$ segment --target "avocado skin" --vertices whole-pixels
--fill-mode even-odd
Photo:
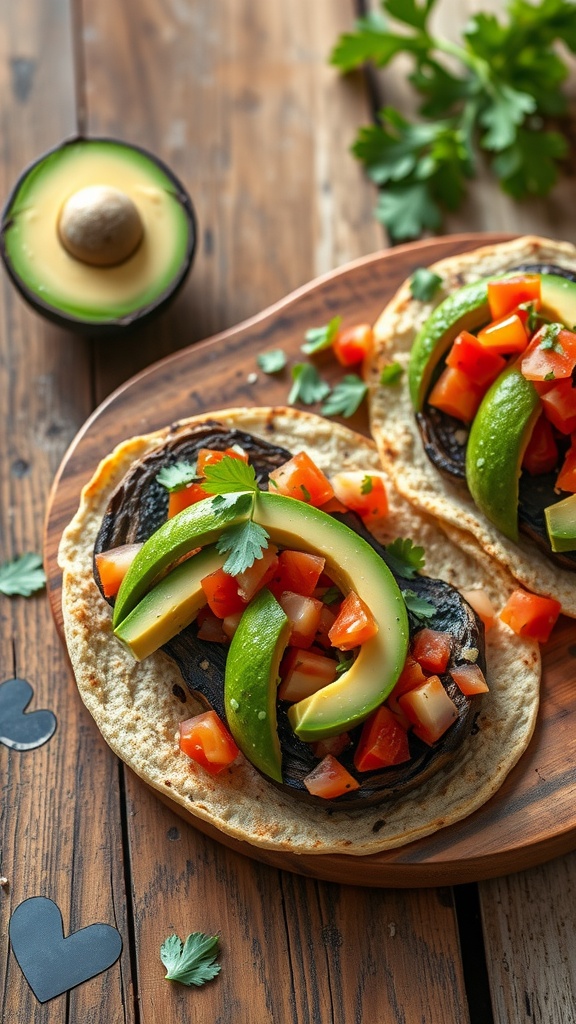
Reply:
[[[465,698],[449,675],[450,668],[463,661],[460,651],[472,648],[479,649],[478,665],[485,672],[484,631],[481,622],[455,589],[445,582],[421,576],[408,580],[395,576],[400,589],[408,589],[435,605],[436,612],[426,625],[455,636],[453,656],[441,681],[459,709],[459,718],[439,743],[432,748],[411,734],[410,741],[411,762],[370,773],[358,773],[353,764],[353,751],[346,751],[338,758],[360,783],[360,788],[335,800],[323,800],[310,796],[302,780],[318,762],[308,745],[296,736],[288,720],[288,705],[284,702],[277,703],[277,725],[282,754],[283,783],[267,780],[297,798],[328,810],[346,806],[351,810],[381,803],[414,789],[451,762],[464,739],[470,735],[481,704],[481,697]],[[211,447],[221,451],[238,443],[248,451],[260,485],[264,484],[270,471],[292,457],[289,451],[241,431],[228,429],[214,421],[180,432],[176,423],[173,435],[131,469],[112,496],[95,545],[95,553],[134,539],[144,540],[166,519],[167,501],[166,490],[154,481],[160,466],[185,459],[193,462],[200,447]],[[192,623],[162,648],[178,665],[187,688],[207,708],[212,707],[225,721],[224,679],[228,651],[221,645],[198,640],[196,623]],[[386,562],[386,552],[353,512],[333,516],[358,533]],[[421,623],[408,611],[410,636],[423,627]],[[351,735],[357,740],[361,729],[360,725]]]
[[[105,136],[86,136],[78,134],[44,153],[26,168],[18,178],[10,193],[2,211],[0,222],[0,256],[10,280],[27,304],[42,317],[70,331],[95,338],[104,338],[127,333],[147,323],[167,308],[183,286],[194,262],[198,233],[196,213],[189,195],[182,184],[170,168],[158,157],[142,147]],[[12,224],[12,209],[22,186],[28,178],[44,161],[68,147],[87,142],[94,143],[107,143],[127,148],[152,161],[173,183],[175,196],[188,223],[188,237],[185,255],[179,270],[166,289],[151,302],[123,316],[105,321],[92,322],[72,315],[44,301],[15,270],[7,249],[6,236]]]

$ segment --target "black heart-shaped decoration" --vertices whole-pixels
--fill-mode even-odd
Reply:
[[[33,696],[33,688],[25,679],[13,678],[0,684],[0,743],[10,748],[22,751],[39,747],[49,740],[55,731],[57,723],[55,715],[50,710],[38,710],[24,713]]]
[[[106,924],[92,924],[65,937],[61,912],[53,900],[39,896],[27,899],[16,908],[10,919],[9,932],[13,953],[28,983],[39,1002],[43,1003],[75,987],[108,969],[119,958],[122,948],[122,939],[116,928]]]

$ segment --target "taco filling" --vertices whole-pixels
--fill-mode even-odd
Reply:
[[[210,420],[176,432],[134,464],[111,496],[94,544],[94,577],[102,595],[112,607],[114,633],[139,661],[161,648],[175,661],[190,692],[206,706],[206,711],[180,723],[179,747],[212,775],[232,766],[240,750],[265,778],[291,795],[326,806],[365,806],[407,793],[449,765],[473,730],[483,693],[487,691],[483,624],[457,590],[448,583],[422,575],[422,550],[406,538],[383,547],[369,529],[386,517],[386,493],[379,473],[341,473],[328,478],[303,451],[295,453],[237,429]]]

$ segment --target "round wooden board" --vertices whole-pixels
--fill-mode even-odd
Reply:
[[[110,396],[90,417],[70,447],[57,474],[48,503],[45,536],[45,559],[51,605],[58,629],[62,633],[61,580],[56,557],[59,537],[77,508],[80,492],[99,462],[117,443],[132,435],[148,432],[183,417],[235,405],[285,405],[290,385],[289,369],[272,376],[257,370],[257,354],[273,348],[284,348],[291,364],[302,359],[300,348],[306,330],[341,313],[345,323],[374,321],[402,281],[418,267],[483,244],[504,240],[503,235],[464,235],[427,240],[366,257],[309,284],[256,317],[213,338],[180,351],[140,373]],[[277,867],[325,880],[370,886],[403,887],[454,884],[500,875],[530,867],[576,848],[576,626],[572,620],[562,619],[543,651],[543,676],[541,709],[532,743],[495,797],[472,816],[427,838],[386,853],[364,857],[325,855],[294,856],[236,842],[182,810],[182,815],[196,827],[235,850]],[[338,373],[328,355],[322,365],[323,375],[336,379]],[[348,425],[367,434],[366,419],[358,414]]]

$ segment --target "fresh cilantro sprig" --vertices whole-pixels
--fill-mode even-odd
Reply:
[[[432,299],[442,284],[442,277],[429,269],[425,267],[419,267],[415,271],[410,279],[409,285],[412,296],[416,299],[425,302]]]
[[[190,933],[184,942],[175,934],[168,937],[162,944],[160,952],[160,958],[167,971],[165,978],[172,981],[176,981],[189,986],[200,986],[216,977],[222,968],[216,961],[219,951],[219,940],[217,936],[209,936],[200,932]]]
[[[291,406],[297,402],[308,405],[321,401],[330,393],[330,386],[320,376],[316,368],[311,363],[297,363],[292,368],[292,376],[293,384],[288,397],[288,402]]]
[[[305,335],[305,342],[301,347],[303,352],[308,355],[313,354],[331,347],[340,327],[342,321],[342,317],[338,315],[330,319],[329,323],[323,326],[309,329]]]
[[[403,367],[397,362],[392,362],[383,367],[381,372],[379,381],[382,386],[393,386],[398,384],[404,372]]]
[[[28,597],[45,587],[46,579],[42,564],[42,560],[39,555],[32,553],[27,553],[12,561],[0,565],[0,592],[6,596],[21,596]]]
[[[224,571],[231,576],[235,576],[251,567],[256,559],[262,557],[263,550],[268,546],[269,535],[263,527],[253,521],[254,510],[256,495],[259,489],[253,466],[227,455],[217,463],[205,466],[205,482],[201,485],[205,491],[214,496],[213,501],[223,500],[224,496],[237,493],[242,497],[253,495],[248,512],[248,519],[227,528],[220,536],[216,544],[217,550],[221,553],[228,553],[228,557],[223,566]]]
[[[262,371],[267,374],[273,374],[279,372],[286,367],[287,360],[286,353],[281,349],[274,349],[260,353],[257,358],[257,364]]]
[[[539,347],[545,351],[553,351],[559,354],[564,354],[564,349],[559,339],[559,334],[563,329],[563,325],[559,323],[550,323],[543,328],[541,338],[539,342]]]
[[[576,53],[576,8],[572,0],[507,0],[505,24],[492,14],[478,12],[465,24],[460,45],[433,34],[429,22],[436,0],[381,0],[381,10],[357,21],[355,31],[341,36],[332,53],[330,61],[344,73],[367,63],[386,68],[398,54],[407,54],[413,65],[409,80],[421,98],[418,121],[409,120],[391,106],[381,110],[376,125],[361,128],[352,150],[376,183],[383,188],[376,211],[394,241],[417,237],[425,230],[438,231],[445,210],[458,209],[483,152],[503,190],[517,199],[546,195],[557,181],[560,161],[567,155],[565,135],[549,126],[568,114],[568,100],[562,89],[569,68],[557,48],[558,42]]]
[[[411,612],[414,617],[420,621],[426,620],[432,617],[436,611],[436,606],[426,599],[419,597],[416,592],[410,589],[406,589],[402,591],[402,596],[407,609]]]
[[[410,538],[398,538],[386,546],[386,560],[389,566],[401,577],[407,579],[413,579],[425,565],[425,552],[423,547],[414,545]]]
[[[201,486],[206,493],[212,495],[220,495],[238,492],[258,492],[258,486],[253,466],[239,459],[226,455],[219,462],[205,465],[205,480]]]
[[[322,413],[327,416],[340,415],[345,418],[351,417],[357,410],[367,394],[368,386],[357,374],[347,374],[341,381],[337,383],[322,406]]]
[[[193,464],[187,461],[179,461],[172,465],[162,467],[156,476],[156,480],[170,492],[175,492],[183,489],[195,480],[197,476],[197,468],[195,463]]]

